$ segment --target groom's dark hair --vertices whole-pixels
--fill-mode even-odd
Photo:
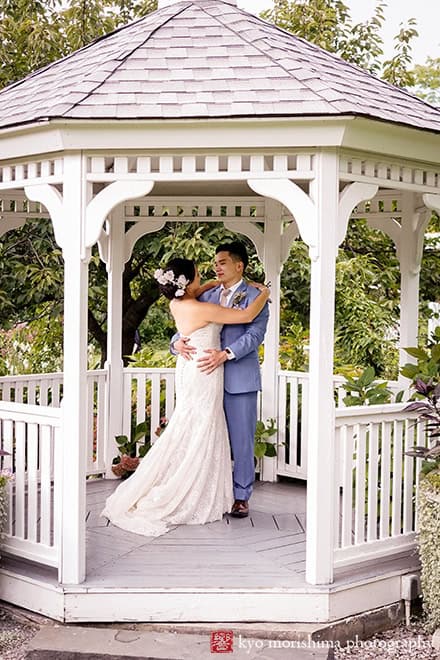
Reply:
[[[233,260],[242,262],[244,267],[243,272],[246,268],[249,261],[247,251],[245,246],[242,242],[238,241],[233,241],[235,242],[220,244],[216,249],[216,255],[220,252],[228,252]]]

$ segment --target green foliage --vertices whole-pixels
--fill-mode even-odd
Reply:
[[[287,329],[286,334],[280,336],[279,351],[279,359],[281,368],[286,370],[297,371],[307,371],[308,363],[308,354],[306,350],[309,337],[308,331],[303,328],[302,324],[300,322],[292,323]]]
[[[384,272],[383,263],[377,261],[374,254],[351,257],[342,253],[338,260],[336,275],[335,345],[335,362],[336,368],[341,364],[371,365],[377,374],[388,377],[395,375],[397,368],[397,355],[396,342],[390,337],[391,330],[397,327],[398,309],[395,300],[390,295],[389,281],[392,273],[391,269]]]
[[[426,349],[414,347],[410,347],[403,349],[417,361],[405,364],[401,369],[401,374],[410,379],[414,385],[418,379],[427,383],[430,381],[440,382],[440,327],[437,327],[431,337],[429,341]]]
[[[419,552],[421,563],[421,582],[423,598],[422,602],[426,620],[426,627],[431,632],[440,626],[440,601],[438,593],[438,586],[440,582],[440,545],[438,541],[438,533],[440,526],[440,473],[432,472],[421,480],[419,488],[418,509],[418,525],[419,529],[418,536]]]
[[[150,443],[146,442],[141,446],[139,446],[140,440],[146,436],[148,429],[146,422],[140,422],[135,428],[130,438],[125,435],[119,435],[114,438],[118,446],[119,453],[122,455],[126,455],[132,457],[140,456],[141,457],[145,456],[150,447]],[[114,459],[114,461],[118,459]]]
[[[149,427],[146,421],[136,425],[132,432],[131,437],[124,435],[119,435],[115,437],[119,452],[119,455],[112,460],[112,469],[115,475],[122,478],[126,478],[135,471],[138,466],[140,459],[144,457],[151,447],[151,443],[146,441],[142,445],[140,442],[146,435],[149,431]]]
[[[308,328],[309,323],[310,305],[310,275],[311,269],[308,248],[301,240],[296,240],[292,245],[288,259],[284,265],[281,277],[281,290],[280,294],[281,310],[281,334],[285,335],[289,334],[291,325],[300,325],[304,328]]]
[[[0,68],[0,88],[10,83],[17,81],[33,71],[60,57],[60,24],[57,10],[58,0],[0,0],[0,60],[2,64]]]
[[[421,65],[420,64],[416,65],[412,71],[414,90],[417,95],[433,105],[438,106],[440,105],[440,57],[437,58],[427,57],[425,64]]]
[[[275,420],[271,418],[267,420],[267,425],[261,420],[257,421],[255,436],[254,454],[256,459],[262,458],[263,456],[270,457],[275,457],[277,453],[275,444],[268,439],[276,434],[278,429],[275,426]]]
[[[371,405],[389,403],[391,399],[392,392],[387,388],[387,382],[375,382],[375,372],[373,367],[367,367],[358,378],[354,377],[348,377],[346,381],[342,386],[348,393],[343,400],[346,406],[367,405]]]
[[[399,294],[400,274],[394,246],[389,238],[380,232],[369,228],[365,220],[357,220],[350,223],[346,238],[340,250],[337,263],[335,325],[336,342],[335,349],[335,370],[339,372],[347,365],[372,365],[379,377],[393,378],[397,375],[398,359],[396,341],[399,312]],[[306,344],[308,336],[310,305],[310,262],[307,246],[298,239],[293,245],[288,259],[284,266],[281,279],[281,359],[284,368],[303,370],[307,364]]]
[[[394,56],[389,60],[385,61],[383,66],[382,77],[390,83],[402,87],[414,85],[415,81],[414,73],[409,68],[412,62],[412,40],[419,35],[416,28],[416,20],[413,18],[409,18],[407,27],[401,24],[399,33],[394,39]]]
[[[6,375],[44,373],[56,372],[62,370],[62,342],[63,336],[62,321],[61,317],[52,317],[45,313],[45,308],[41,307],[41,316],[28,323],[17,325],[7,330],[0,330],[0,375]]]
[[[139,368],[171,368],[175,367],[176,357],[169,352],[169,349],[155,349],[150,346],[145,346],[136,353],[128,357],[129,366]]]
[[[420,281],[420,299],[422,303],[426,303],[440,300],[440,280],[439,276],[440,270],[440,238],[433,235],[427,234],[425,239],[423,257],[421,266]],[[431,231],[438,232],[440,231],[438,215],[433,215],[429,229]],[[429,313],[426,309],[423,316],[427,317]]]
[[[349,8],[339,0],[305,0],[298,2],[290,2],[286,0],[279,0],[274,3],[274,8],[265,11],[261,14],[263,18],[296,35],[302,37],[315,44],[329,51],[338,52],[344,49],[349,37]]]
[[[0,472],[0,542],[5,530],[5,524],[7,519],[8,509],[8,504],[9,490],[8,486],[10,482],[14,480],[14,476],[11,470],[7,469],[2,469]],[[1,450],[0,455],[4,455],[8,453]]]

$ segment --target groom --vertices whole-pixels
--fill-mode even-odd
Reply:
[[[263,342],[269,315],[267,304],[262,311],[251,323],[245,324],[224,325],[221,334],[221,350],[208,348],[206,357],[199,359],[199,368],[206,373],[210,373],[224,363],[224,407],[234,463],[233,480],[235,501],[231,511],[232,516],[241,518],[249,516],[249,501],[252,491],[255,474],[254,457],[254,440],[257,417],[257,394],[261,387],[261,379],[258,356],[258,347]],[[207,291],[199,298],[203,302],[210,302],[237,308],[245,308],[260,293],[257,289],[246,283],[243,279],[244,272],[248,264],[248,257],[245,246],[240,242],[233,242],[220,245],[216,248],[215,269],[217,278],[222,284]],[[189,359],[195,350],[184,337],[173,343],[174,337],[172,343],[174,350]]]

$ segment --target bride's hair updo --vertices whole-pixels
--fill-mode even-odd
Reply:
[[[185,293],[187,286],[194,280],[196,272],[195,262],[191,260],[182,258],[174,258],[168,262],[164,269],[159,269],[155,271],[154,276],[158,283],[160,293],[170,300],[182,297]]]

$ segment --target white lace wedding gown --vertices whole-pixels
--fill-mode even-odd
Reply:
[[[232,472],[229,441],[223,407],[223,366],[208,375],[203,373],[197,368],[197,360],[206,348],[220,348],[220,324],[211,323],[191,334],[190,342],[197,350],[193,360],[188,361],[178,356],[176,371],[176,407],[166,428],[153,445],[131,477],[121,483],[117,489],[108,499],[101,515],[106,517],[115,525],[128,531],[148,536],[160,536],[179,524],[202,524],[221,519],[224,513],[230,511],[233,501]]]

